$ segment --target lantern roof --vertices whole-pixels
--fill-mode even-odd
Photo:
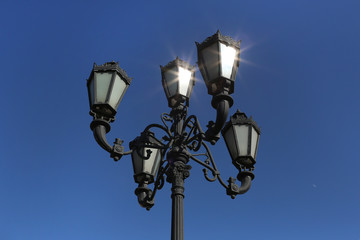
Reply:
[[[164,71],[171,69],[173,67],[178,66],[189,69],[191,71],[195,71],[195,65],[193,66],[187,62],[181,59],[177,56],[176,59],[170,62],[164,66],[160,65],[161,70]]]
[[[130,149],[134,149],[139,148],[142,146],[144,146],[147,144],[153,144],[157,142],[154,139],[155,136],[153,132],[148,130],[149,131],[142,132],[140,136],[136,137],[133,141],[132,140],[129,144]]]
[[[129,77],[124,69],[120,68],[119,63],[120,62],[110,61],[112,62],[107,62],[101,65],[97,65],[95,62],[93,65],[93,70],[90,75],[89,80],[94,72],[101,72],[112,71],[116,71],[126,83],[126,84],[130,85],[131,82],[133,78],[131,78]]]
[[[252,125],[256,131],[260,134],[261,133],[261,129],[253,119],[251,115],[249,119],[246,114],[237,109],[237,110],[234,115],[231,116],[230,119],[225,125],[222,131],[223,135],[225,132],[230,126],[235,125]]]
[[[240,49],[240,46],[241,40],[237,41],[233,39],[229,36],[225,36],[221,34],[219,30],[217,30],[217,32],[213,35],[207,38],[201,43],[195,42],[197,46],[198,49],[200,50],[207,47],[215,42],[219,41],[225,44],[226,45],[230,45]]]

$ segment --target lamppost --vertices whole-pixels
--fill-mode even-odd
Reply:
[[[94,117],[90,127],[98,144],[104,149],[110,153],[110,157],[117,161],[123,156],[131,154],[134,172],[134,179],[138,186],[135,191],[140,205],[148,210],[153,206],[156,192],[161,189],[166,181],[172,184],[172,219],[171,240],[183,240],[183,214],[184,180],[189,177],[191,166],[187,164],[192,160],[204,167],[204,177],[211,182],[218,180],[226,190],[226,194],[233,198],[248,191],[254,178],[253,172],[260,134],[260,130],[255,121],[238,110],[226,123],[229,109],[233,104],[233,98],[229,95],[234,92],[234,83],[240,60],[240,43],[227,36],[223,36],[219,31],[201,43],[196,42],[198,54],[198,66],[207,87],[209,94],[213,96],[211,103],[217,112],[216,121],[210,121],[205,132],[201,128],[198,119],[195,115],[187,116],[189,101],[195,82],[195,67],[178,58],[164,66],[160,66],[162,78],[162,82],[171,112],[161,114],[162,124],[149,124],[140,135],[130,142],[128,151],[124,151],[123,141],[116,138],[113,147],[109,144],[106,138],[106,133],[110,131],[110,123],[114,121],[118,106],[131,82],[131,78],[114,62],[109,62],[99,66],[95,64],[87,82],[90,106],[90,115]],[[223,136],[234,166],[239,170],[237,178],[241,183],[240,187],[235,183],[236,179],[231,176],[228,180],[228,185],[223,181],[208,146],[205,142],[209,142],[213,145],[220,139],[220,131]],[[164,134],[161,139],[154,132],[156,129]],[[149,189],[149,184],[154,184],[153,189]],[[210,170],[212,177],[208,174]]]

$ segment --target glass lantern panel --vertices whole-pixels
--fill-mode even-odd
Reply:
[[[95,88],[96,94],[96,102],[99,103],[105,103],[108,92],[112,77],[112,73],[104,72],[96,72],[96,84]]]
[[[109,103],[116,111],[116,108],[126,88],[126,83],[121,79],[119,75],[116,74],[114,83],[110,97],[109,102]]]
[[[158,149],[152,149],[156,151],[155,162],[154,162],[151,174],[155,177],[156,174],[159,168],[162,157],[161,156],[161,151]]]
[[[204,66],[207,71],[209,80],[208,78],[207,80],[210,81],[219,77],[219,63],[220,65],[219,58],[219,54],[218,43],[215,43],[202,50],[202,54],[204,63]]]
[[[227,131],[225,132],[224,137],[226,144],[230,153],[232,159],[235,160],[237,158],[238,154],[235,136],[234,135],[234,131],[233,127],[229,127]]]
[[[237,145],[239,153],[238,152],[239,156],[247,156],[248,154],[248,146],[249,130],[249,126],[247,125],[234,125],[235,131],[235,135],[237,139]]]
[[[178,89],[178,76],[177,67],[175,67],[168,70],[164,73],[166,84],[169,94],[168,98],[173,96],[177,93]]]
[[[256,130],[252,127],[251,126],[252,130],[251,129],[252,133],[251,146],[251,156],[255,159],[256,152],[257,148],[257,146],[259,135]]]
[[[234,64],[236,53],[236,49],[230,46],[226,46],[225,44],[220,43],[221,62],[222,76],[229,79],[231,78],[231,76]]]
[[[135,148],[131,155],[133,164],[134,174],[138,174],[142,172],[143,168],[142,166],[143,164],[142,158],[138,155],[137,150],[136,152]]]
[[[143,153],[145,157],[146,155],[147,157],[147,150],[151,150],[152,151],[150,155],[149,159],[143,159],[144,164],[143,165],[143,172],[144,172],[148,173],[152,175],[154,174],[153,169],[154,165],[156,164],[159,159],[158,149],[150,148],[145,148]]]
[[[188,70],[182,67],[179,67],[179,79],[178,77],[179,85],[179,93],[184,96],[187,96],[188,90],[190,84],[191,76],[191,71]]]
[[[192,73],[191,74],[191,75],[188,88],[187,95],[185,95],[189,98],[190,98],[194,85],[194,81]]]
[[[89,95],[90,99],[91,103],[90,102],[91,106],[94,102],[94,78],[93,76],[91,80],[90,78],[89,85],[89,91],[90,97]]]

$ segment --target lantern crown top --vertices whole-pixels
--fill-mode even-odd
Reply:
[[[136,137],[133,141],[132,140],[129,144],[130,149],[138,148],[145,145],[149,144],[153,144],[158,145],[160,144],[154,140],[155,134],[151,131],[147,130],[147,131],[142,132],[140,136]]]
[[[203,49],[203,48],[207,47],[215,42],[219,41],[223,43],[228,46],[229,45],[230,45],[236,48],[240,49],[240,46],[241,40],[237,41],[233,39],[229,36],[222,35],[220,31],[218,29],[217,32],[213,35],[207,38],[201,43],[195,42],[198,49],[199,50]]]
[[[126,71],[119,66],[119,62],[111,61],[112,62],[107,62],[101,65],[96,65],[98,64],[94,63],[92,72],[90,73],[92,74],[95,72],[100,72],[115,71],[123,78],[129,86],[133,78],[131,78],[127,75]]]
[[[252,125],[256,131],[260,134],[261,133],[261,129],[253,119],[251,115],[249,119],[247,116],[244,112],[241,112],[238,108],[237,111],[230,117],[230,121],[228,122],[227,122],[222,131],[224,132],[232,125]]]
[[[176,59],[170,62],[164,66],[160,65],[160,67],[162,71],[166,71],[166,70],[170,69],[175,66],[179,66],[190,70],[191,71],[195,71],[195,65],[193,66],[189,63],[181,59],[177,56]]]

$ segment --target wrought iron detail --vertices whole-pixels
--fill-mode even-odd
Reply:
[[[229,45],[236,46],[234,47],[240,48],[241,39],[240,41],[236,41],[234,40],[229,36],[222,35],[218,29],[217,32],[213,35],[207,38],[201,43],[195,42],[198,47],[202,49],[210,45],[216,41],[219,40],[219,41],[225,43],[223,44]]]
[[[241,124],[245,124],[252,125],[259,134],[261,133],[261,129],[253,119],[251,115],[250,118],[247,118],[247,115],[239,110],[238,108],[236,112],[233,116],[230,117],[230,121],[225,125],[222,131],[225,132],[227,128],[231,126],[232,125]]]
[[[132,78],[129,77],[124,69],[121,68],[118,64],[118,62],[113,61],[111,62],[107,62],[101,65],[97,65],[95,62],[93,65],[93,72],[100,72],[112,70],[118,72],[123,79],[130,85]]]
[[[237,195],[242,194],[249,190],[251,184],[251,180],[255,178],[253,173],[254,167],[249,168],[242,165],[235,165],[239,172],[236,178],[230,177],[227,184],[221,177],[210,150],[206,142],[214,143],[207,137],[195,115],[191,115],[187,117],[187,107],[182,105],[172,109],[169,114],[165,113],[161,114],[162,125],[156,124],[151,124],[146,127],[139,137],[130,143],[131,150],[125,153],[122,139],[116,139],[112,148],[110,145],[104,148],[109,151],[112,158],[117,162],[123,155],[127,155],[135,150],[140,157],[144,159],[148,159],[150,155],[150,150],[144,155],[138,150],[143,147],[160,149],[163,157],[167,154],[167,158],[161,160],[159,169],[154,180],[154,185],[152,191],[149,187],[147,182],[141,183],[135,192],[138,197],[139,204],[149,210],[154,204],[156,192],[164,186],[166,174],[166,180],[176,186],[183,184],[183,180],[189,176],[191,166],[186,164],[191,160],[204,167],[203,170],[204,178],[210,182],[218,181],[226,190],[226,194],[233,198]],[[239,122],[252,124],[259,131],[255,121],[245,115],[238,110],[229,120],[234,123]],[[105,138],[105,133],[110,130],[109,121],[95,118],[91,125],[93,130],[100,126],[103,132],[100,139]],[[153,128],[159,130],[165,134],[159,139],[152,131]],[[149,135],[157,144],[151,144],[149,141]],[[236,179],[242,182],[240,186],[235,183]],[[209,124],[214,126],[214,123]],[[224,129],[229,126],[225,126]]]

